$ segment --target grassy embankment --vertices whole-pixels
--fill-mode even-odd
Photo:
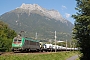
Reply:
[[[59,52],[55,53],[51,53],[39,54],[14,54],[6,55],[2,55],[0,56],[0,60],[65,60],[70,57],[77,54],[77,52]]]

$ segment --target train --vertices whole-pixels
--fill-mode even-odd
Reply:
[[[48,52],[52,51],[51,52],[56,50],[57,51],[64,51],[68,50],[66,51],[78,50],[78,48],[70,48],[56,45],[50,44],[44,43],[46,44],[41,44],[39,40],[35,40],[31,38],[23,37],[20,35],[19,35],[15,37],[14,38],[12,42],[12,51],[14,52],[18,51],[23,52],[35,51],[39,52],[43,52],[46,51],[44,52],[50,51]]]
[[[23,37],[20,36],[22,35],[19,35],[13,39],[12,45],[12,49],[13,53],[15,51],[40,51],[40,46],[39,41],[35,40],[31,38]]]

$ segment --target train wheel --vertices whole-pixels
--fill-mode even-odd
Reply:
[[[39,52],[41,50],[37,49],[36,48],[36,52]]]

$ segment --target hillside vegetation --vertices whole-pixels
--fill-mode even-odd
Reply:
[[[1,21],[0,22],[0,51],[10,51],[11,50],[11,46],[13,37],[17,36],[16,35],[15,31],[9,28],[8,25]]]

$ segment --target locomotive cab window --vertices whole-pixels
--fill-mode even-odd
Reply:
[[[18,42],[21,42],[21,40],[18,40]]]
[[[14,42],[17,42],[17,39],[14,39]]]

